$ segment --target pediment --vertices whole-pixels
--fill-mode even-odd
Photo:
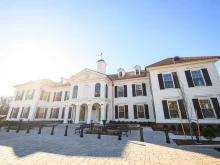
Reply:
[[[74,76],[69,80],[69,82],[78,81],[88,81],[100,79],[105,79],[106,77],[106,75],[89,69],[84,69],[84,70],[80,72]]]

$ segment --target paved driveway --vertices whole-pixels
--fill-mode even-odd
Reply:
[[[117,136],[101,136],[101,139],[97,139],[97,135],[92,135],[84,134],[84,138],[80,138],[78,134],[74,134],[74,128],[77,125],[69,125],[68,137],[64,137],[65,125],[60,125],[55,128],[54,135],[50,135],[51,128],[42,128],[42,134],[38,135],[38,129],[32,129],[28,135],[25,130],[18,133],[14,131],[7,133],[2,129],[0,133],[0,164],[50,164],[54,165],[59,164],[83,165],[92,164],[96,165],[103,164],[107,165],[114,164],[132,165],[137,164],[150,164],[154,165],[159,164],[191,164],[189,165],[196,164],[216,164],[220,165],[220,152],[210,148],[184,147],[178,147],[175,143],[167,144],[165,142],[165,136],[163,132],[157,132],[153,131],[149,128],[144,128],[144,138],[145,142],[139,142],[139,131],[133,131],[129,133],[129,137],[123,136],[121,141],[117,140]]]

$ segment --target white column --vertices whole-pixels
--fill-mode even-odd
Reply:
[[[90,106],[92,105],[88,106],[88,111],[87,124],[90,124],[91,123],[92,113],[92,106]]]
[[[64,115],[64,119],[63,124],[67,124],[68,122],[68,121],[69,107],[67,106],[66,105]]]
[[[75,123],[78,124],[79,122],[80,108],[78,105],[76,108],[76,110]]]
[[[101,120],[107,120],[105,118],[106,110],[104,105],[101,105],[101,119],[100,124],[103,124],[103,121]]]

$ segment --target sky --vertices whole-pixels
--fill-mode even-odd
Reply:
[[[142,69],[146,66],[169,57],[180,56],[201,56],[220,55],[220,0],[165,0],[91,0],[36,0],[0,0],[0,74],[1,78],[0,85],[0,95],[5,95],[12,96],[15,90],[12,86],[22,83],[43,78],[47,78],[55,81],[59,81],[61,77],[69,78],[86,68],[96,70],[96,61],[100,59],[101,51],[103,54],[103,58],[107,63],[107,74],[112,74],[117,73],[117,68],[122,68],[126,71],[132,71],[135,65],[140,65]],[[220,62],[215,63],[219,72],[220,70]]]

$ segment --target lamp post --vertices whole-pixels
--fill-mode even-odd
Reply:
[[[66,101],[65,106],[65,111],[63,124],[67,124],[68,122],[68,101]]]

